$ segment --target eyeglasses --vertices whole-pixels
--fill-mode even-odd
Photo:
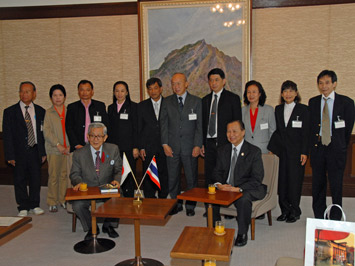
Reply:
[[[97,139],[100,140],[104,138],[106,136],[104,135],[95,135],[89,134],[89,137],[93,139]]]

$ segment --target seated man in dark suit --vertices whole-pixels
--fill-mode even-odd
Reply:
[[[265,197],[266,193],[266,186],[262,184],[264,173],[262,158],[260,149],[244,140],[245,130],[243,122],[239,120],[231,122],[227,125],[227,136],[229,143],[219,147],[216,166],[213,173],[213,178],[216,185],[219,190],[239,192],[243,192],[243,196],[234,202],[237,211],[238,235],[234,245],[238,246],[243,246],[247,244],[247,232],[251,221],[252,201],[259,200]],[[213,218],[214,222],[220,220],[220,205],[213,205]]]
[[[100,186],[109,183],[119,187],[122,169],[122,160],[120,156],[119,150],[117,145],[107,143],[103,143],[107,140],[107,129],[105,125],[101,123],[90,123],[88,131],[88,136],[89,144],[87,144],[82,148],[74,152],[73,157],[73,162],[71,170],[70,177],[74,190],[78,190],[81,183],[87,183],[88,187]],[[77,200],[72,202],[74,211],[81,221],[84,231],[88,231],[85,240],[88,240],[92,238],[91,214],[89,210],[91,200]],[[107,233],[110,237],[115,238],[119,236],[113,228],[118,226],[118,219],[105,219],[102,229],[103,233]]]

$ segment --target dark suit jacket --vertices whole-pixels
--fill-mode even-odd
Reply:
[[[121,151],[129,151],[131,152],[133,148],[138,148],[137,139],[138,125],[137,116],[137,104],[131,101],[130,103],[126,100],[122,106],[119,113],[117,113],[117,106],[116,102],[112,104],[108,107],[108,115],[109,121],[108,134],[108,138],[107,142],[112,143],[118,145]],[[124,113],[128,114],[128,120],[120,119],[120,115]]]
[[[158,121],[156,118],[151,98],[150,98],[143,101],[138,104],[138,123],[139,149],[143,149],[152,151],[153,153],[161,149],[160,121],[160,115]],[[161,114],[162,107],[161,109],[164,99],[162,98],[160,109]]]
[[[248,192],[257,199],[262,199],[266,194],[266,186],[262,183],[264,176],[264,171],[261,153],[260,149],[244,140],[244,142],[239,153],[234,171],[234,183],[236,187],[239,187]],[[218,148],[218,152],[217,161],[215,169],[213,173],[213,182],[219,182],[225,185],[228,178],[230,167],[231,160],[232,144],[228,143]]]
[[[97,177],[95,166],[90,148],[90,144],[86,144],[82,149],[76,150],[73,154],[73,162],[70,174],[71,183],[74,186],[82,182],[87,183],[89,187],[98,186],[109,183],[114,180],[120,182],[121,178],[122,168],[122,161],[118,147],[114,144],[104,143],[103,146],[102,153],[104,156],[104,162],[100,164],[100,175],[101,176]]]
[[[344,167],[346,162],[346,157],[347,147],[349,143],[351,134],[354,124],[355,111],[354,104],[353,100],[346,96],[335,93],[335,97],[334,102],[332,118],[332,132],[331,143],[329,147],[337,160],[340,167]],[[311,164],[312,162],[312,150],[316,149],[318,142],[319,135],[321,122],[321,95],[309,99],[310,127],[311,125],[310,134]],[[334,122],[338,120],[338,117],[345,122],[345,127],[336,129]]]
[[[71,151],[75,151],[75,146],[80,145],[86,146],[84,135],[85,129],[85,108],[80,100],[70,104],[67,106],[66,125],[66,131],[69,139]],[[97,101],[92,99],[89,107],[89,111],[91,122],[94,122],[94,116],[98,115],[101,116],[102,120],[101,122],[108,126],[108,119],[106,111],[106,107],[103,102]]]
[[[279,156],[282,151],[286,151],[289,156],[294,157],[300,158],[300,154],[308,155],[309,149],[309,115],[307,106],[299,103],[296,103],[288,122],[287,127],[285,127],[284,112],[284,104],[278,105],[275,109],[276,125],[277,129],[272,136],[268,146],[268,149]],[[291,121],[296,121],[298,116],[298,121],[302,121],[302,128],[297,128],[292,126],[293,122]]]
[[[230,122],[237,120],[242,120],[241,108],[241,104],[239,96],[223,88],[220,98],[218,102],[217,117],[217,141],[218,145],[223,145],[229,142],[226,137],[227,125]],[[207,95],[202,99],[203,129],[203,142],[205,146],[206,144],[207,134],[210,115],[211,104],[213,95],[213,91]]]
[[[162,144],[168,144],[172,149],[175,154],[191,155],[192,151],[195,146],[202,147],[202,106],[201,99],[198,97],[187,93],[183,109],[180,115],[178,101],[176,94],[166,97],[161,107],[161,116],[160,120],[161,132],[161,140]],[[189,116],[192,112],[197,115],[197,120],[189,120]]]
[[[20,103],[18,103],[9,107],[4,110],[3,119],[3,137],[5,156],[5,161],[14,160],[19,160],[23,155],[27,147],[28,136],[27,129],[23,114],[20,107]],[[45,114],[45,110],[40,106],[34,104],[35,111],[36,123],[37,145],[39,153],[39,158],[41,161],[41,157],[46,155],[44,144],[43,129],[44,118]]]

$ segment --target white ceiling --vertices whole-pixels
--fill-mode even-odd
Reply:
[[[40,6],[57,5],[61,5],[80,4],[84,4],[103,3],[124,2],[135,2],[138,0],[0,0],[0,7],[10,7],[31,6]]]

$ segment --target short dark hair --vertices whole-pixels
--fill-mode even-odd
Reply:
[[[223,70],[219,68],[215,68],[211,70],[210,71],[208,74],[208,79],[209,79],[211,75],[218,75],[223,79],[225,79],[225,74]]]
[[[249,105],[250,103],[247,97],[247,88],[252,85],[258,86],[256,87],[258,88],[260,95],[261,93],[259,100],[259,105],[264,106],[265,102],[267,97],[263,87],[262,86],[260,82],[253,80],[251,80],[245,84],[245,88],[243,96],[245,105],[246,104]]]
[[[281,94],[284,90],[289,89],[293,90],[297,92],[297,96],[295,97],[294,102],[297,103],[301,101],[301,98],[298,92],[297,85],[297,84],[292,81],[288,80],[286,80],[286,81],[282,83],[281,90]],[[281,95],[280,101],[282,102],[280,103],[282,103],[286,102],[285,101]]]
[[[155,77],[151,77],[153,78],[148,79],[146,83],[146,87],[148,90],[149,86],[150,86],[156,83],[157,83],[159,87],[162,87],[162,83],[160,79]]]
[[[332,83],[337,82],[337,76],[335,72],[331,70],[324,70],[318,75],[317,79],[317,83],[319,83],[319,81],[322,77],[327,76],[331,77]]]
[[[226,125],[228,125],[236,122],[239,124],[241,130],[244,131],[245,130],[245,126],[243,121],[241,120],[235,120],[230,122]]]
[[[60,90],[63,94],[65,98],[66,96],[66,91],[64,87],[65,86],[63,86],[60,84],[55,84],[57,85],[53,85],[50,89],[49,94],[50,98],[52,98],[53,92],[56,90]]]
[[[117,99],[114,93],[115,92],[115,88],[116,86],[121,84],[122,85],[126,88],[128,95],[127,93],[126,99],[129,103],[131,102],[129,90],[128,84],[124,81],[118,81],[114,83],[113,88],[113,102],[114,104],[117,100]]]
[[[93,83],[91,81],[87,80],[82,80],[77,84],[79,85],[77,86],[79,90],[79,86],[83,84],[90,84],[91,88],[94,89]]]
[[[22,86],[28,84],[26,85],[31,85],[33,87],[33,91],[36,91],[36,86],[34,85],[35,84],[29,81],[23,81],[25,82],[21,82],[19,87],[19,91],[20,91]]]

